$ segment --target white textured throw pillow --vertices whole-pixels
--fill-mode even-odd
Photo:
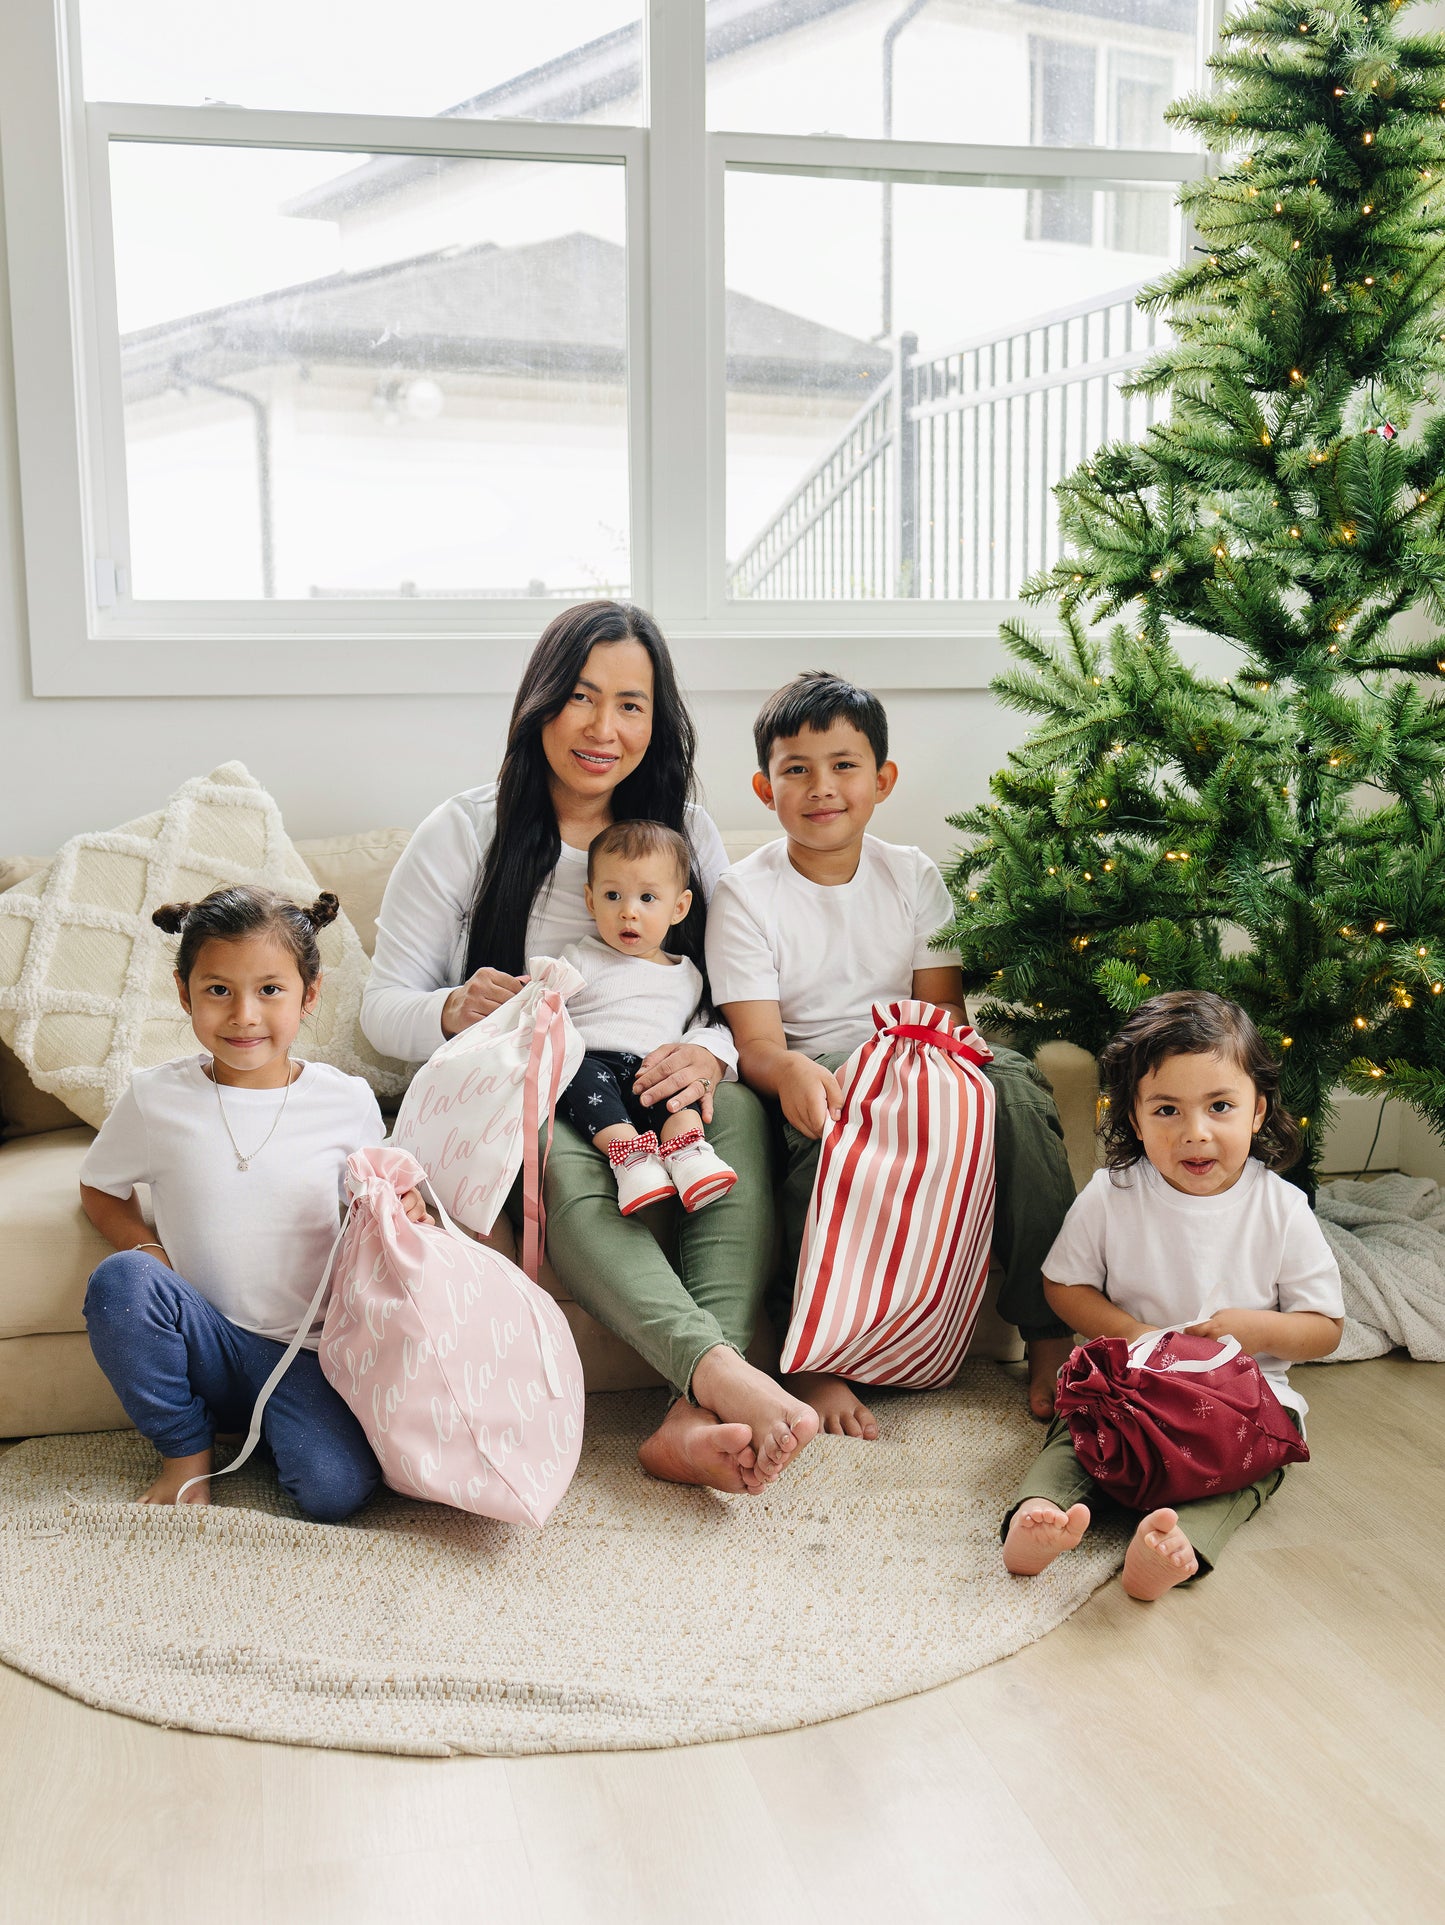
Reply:
[[[232,762],[183,784],[160,811],[114,830],[78,836],[63,846],[49,866],[0,895],[0,1033],[40,1089],[56,1094],[80,1117],[98,1128],[127,1086],[134,1071],[189,1054],[197,1045],[177,998],[172,970],[176,942],[151,923],[152,910],[169,901],[198,900],[219,886],[240,883],[268,886],[309,906],[319,888],[288,837],[276,803],[239,762]],[[408,1082],[405,1068],[373,1051],[358,1026],[361,996],[370,966],[354,928],[343,914],[318,935],[324,970],[321,999],[298,1036],[295,1054],[362,1076],[381,1098],[400,1096]]]

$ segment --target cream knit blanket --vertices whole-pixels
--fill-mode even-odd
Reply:
[[[1445,1198],[1435,1181],[1390,1173],[1372,1181],[1340,1181],[1321,1187],[1316,1200],[1317,1217],[1341,1270],[1346,1320],[1342,1342],[1326,1362],[1356,1361],[1403,1347],[1418,1361],[1445,1361]]]

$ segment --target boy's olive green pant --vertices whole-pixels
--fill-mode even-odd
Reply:
[[[1064,1511],[1082,1501],[1096,1518],[1101,1504],[1123,1510],[1086,1474],[1075,1453],[1068,1424],[1057,1416],[1048,1427],[1040,1454],[1026,1474],[1000,1527],[1001,1539],[1006,1537],[1009,1524],[1021,1504],[1030,1498],[1045,1498]],[[1285,1465],[1241,1490],[1175,1505],[1180,1525],[1195,1552],[1199,1566],[1194,1578],[1210,1574],[1227,1539],[1275,1493],[1285,1477]],[[1296,1429],[1302,1429],[1294,1411],[1286,1410]]]
[[[670,1256],[647,1223],[619,1214],[617,1184],[608,1159],[564,1121],[557,1120],[544,1182],[546,1250],[558,1277],[578,1304],[630,1345],[678,1390],[688,1395],[695,1366],[704,1353],[721,1342],[743,1354],[751,1341],[775,1253],[775,1207],[767,1123],[758,1097],[739,1083],[724,1083],[714,1091],[714,1119],[706,1132],[713,1149],[738,1173],[735,1188],[694,1215],[664,1204],[645,1213],[649,1218],[670,1217],[656,1226],[673,1248]],[[508,1200],[508,1214],[520,1220],[520,1182]]]
[[[993,1251],[1005,1274],[997,1302],[1000,1317],[1017,1326],[1024,1341],[1070,1334],[1050,1310],[1043,1293],[1042,1264],[1076,1195],[1050,1083],[1030,1060],[1015,1051],[995,1047],[994,1061],[985,1069],[996,1096],[995,1144],[996,1186]],[[776,1302],[769,1302],[780,1333],[786,1326],[821,1144],[793,1129],[774,1102],[769,1107],[780,1135],[784,1174],[780,1197],[784,1243]],[[836,1070],[847,1056],[832,1053],[816,1059],[827,1069]]]

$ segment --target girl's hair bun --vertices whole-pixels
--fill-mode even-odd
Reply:
[[[306,912],[314,927],[318,929],[327,926],[332,923],[340,912],[340,904],[336,894],[324,890]]]
[[[179,933],[187,917],[196,905],[190,903],[175,903],[161,906],[152,913],[152,922],[166,933],[173,934]]]

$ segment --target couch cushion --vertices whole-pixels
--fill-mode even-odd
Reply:
[[[335,893],[353,925],[368,957],[374,953],[376,922],[384,890],[396,861],[411,838],[407,829],[378,829],[357,834],[298,840],[295,848],[322,889]]]
[[[0,1043],[0,1142],[57,1129],[73,1128],[80,1119],[55,1097],[36,1088],[24,1067],[5,1044]],[[47,866],[44,859],[39,857],[0,857],[0,894]]]
[[[3,1249],[0,1253],[0,1338],[83,1330],[82,1304],[88,1274],[112,1249],[85,1217],[80,1201],[78,1171],[94,1132],[76,1126],[68,1131],[47,1133],[7,1144],[0,1152],[0,1224],[4,1225]]]
[[[84,1120],[98,1128],[136,1070],[191,1053],[194,1039],[176,998],[172,974],[173,942],[151,923],[152,909],[171,899],[198,899],[224,883],[254,883],[311,901],[318,887],[287,836],[276,803],[238,762],[184,783],[160,811],[110,832],[80,835],[65,845],[48,867],[0,895],[0,1033],[41,1089],[57,1095]],[[298,1038],[297,1053],[364,1077],[381,1097],[400,1095],[406,1083],[405,1067],[378,1056],[361,1033],[357,1016],[369,961],[344,914],[319,935],[324,972],[321,1000]]]

